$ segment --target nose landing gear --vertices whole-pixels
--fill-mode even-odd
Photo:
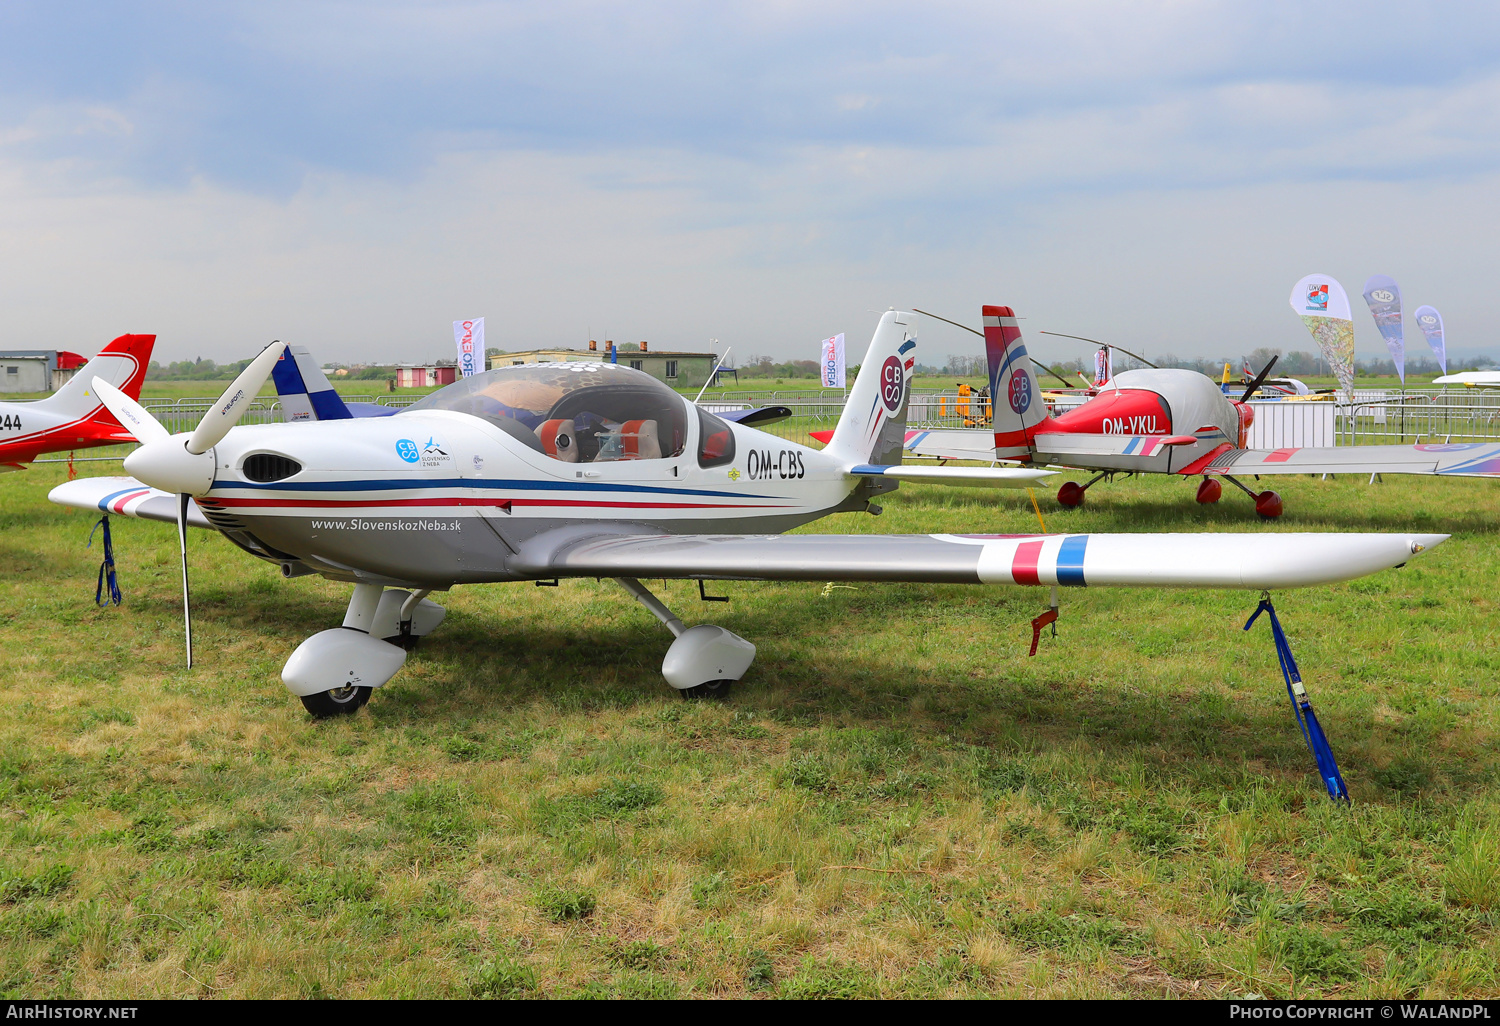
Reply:
[[[1109,475],[1109,472],[1102,472],[1080,486],[1077,482],[1068,481],[1061,485],[1057,494],[1057,501],[1063,506],[1069,508],[1077,508],[1083,504],[1087,489],[1095,483]]]
[[[1269,520],[1280,517],[1284,511],[1282,499],[1276,491],[1268,490],[1256,493],[1233,477],[1228,475],[1221,475],[1226,479],[1246,493],[1254,502],[1257,515],[1263,519]],[[1201,495],[1203,486],[1199,486]],[[1204,484],[1208,483],[1206,478]]]

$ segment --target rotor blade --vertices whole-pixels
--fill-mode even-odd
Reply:
[[[1260,386],[1267,377],[1280,356],[1273,356],[1271,359],[1255,378],[1243,394],[1240,401],[1242,403],[1247,401]]]
[[[142,443],[170,438],[168,431],[142,406],[104,379],[96,376],[91,383],[95,395],[115,419]]]
[[[983,333],[966,325],[914,307],[913,312],[931,317],[983,337]],[[1053,368],[1027,355],[1034,366],[1042,368],[1062,382],[1064,387],[1075,387]]]
[[[270,344],[242,371],[204,416],[186,445],[187,451],[195,455],[202,454],[215,446],[239,420],[264,385],[285,348],[279,341]]]
[[[188,669],[192,667],[192,641],[187,546],[188,505],[192,498],[186,493],[178,494],[178,529],[181,557],[186,652]]]
[[[1074,387],[1062,374],[1052,367],[1040,362],[1028,354],[1028,357],[1034,365],[1043,368],[1063,383],[1064,387],[1070,388]]]
[[[1084,337],[1049,331],[1040,331],[1039,334],[1046,334],[1089,342],[1096,345],[1107,346],[1145,364],[1154,369],[1159,369],[1157,365],[1140,356],[1111,343],[1106,343]]]

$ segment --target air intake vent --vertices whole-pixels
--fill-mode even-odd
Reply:
[[[250,456],[244,461],[242,469],[245,477],[254,482],[266,483],[273,482],[288,478],[298,473],[303,469],[301,465],[292,459],[277,454],[261,453]]]

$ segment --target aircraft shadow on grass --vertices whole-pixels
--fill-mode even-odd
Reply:
[[[1252,638],[1234,650],[1262,670],[1268,703],[1187,690],[1168,696],[1080,681],[1059,650],[1042,656],[1055,664],[1024,663],[1024,673],[1007,674],[1024,648],[997,657],[981,676],[921,669],[886,658],[864,659],[809,650],[780,654],[768,643],[753,674],[739,686],[730,706],[806,725],[897,727],[990,750],[999,759],[1032,757],[1050,750],[1076,752],[1080,743],[1107,764],[1141,765],[1155,787],[1198,789],[1307,781],[1314,796],[1318,778],[1283,695],[1283,686],[1266,638]],[[449,722],[464,729],[543,703],[567,713],[651,708],[676,698],[660,679],[661,627],[635,615],[611,617],[596,631],[552,625],[540,618],[522,622],[483,612],[454,615],[414,652],[408,675],[387,686],[366,713],[385,726]],[[1386,770],[1393,761],[1406,767],[1404,779],[1464,788],[1494,779],[1497,770],[1460,745],[1433,745],[1433,737],[1414,738],[1410,723],[1324,713],[1350,782],[1376,781],[1388,793]],[[238,630],[291,639],[337,610],[338,599],[279,585],[270,593],[230,584],[202,588],[204,615]],[[880,632],[900,605],[927,605],[924,587],[873,594],[866,609],[838,609],[837,622],[855,636]],[[812,624],[829,619],[810,591],[801,610],[739,608],[735,626],[767,640],[785,634],[788,615]],[[1030,593],[989,599],[987,620],[1010,619],[1035,607]],[[171,596],[143,599],[166,618],[177,612]],[[278,680],[242,683],[279,691]]]

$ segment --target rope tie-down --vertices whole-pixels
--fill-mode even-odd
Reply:
[[[96,591],[96,604],[105,607],[122,604],[122,595],[118,585],[108,515],[106,514],[94,526],[90,534],[87,547],[91,548],[94,535],[102,526],[103,532],[102,544],[103,552],[103,560],[100,566]]]
[[[1268,614],[1278,658],[1294,713],[1308,748],[1315,758],[1320,776],[1332,798],[1347,803],[1350,799],[1329,742],[1315,714],[1287,639],[1275,611],[1268,592],[1263,592],[1259,604],[1242,629],[1248,631],[1263,611]]]

